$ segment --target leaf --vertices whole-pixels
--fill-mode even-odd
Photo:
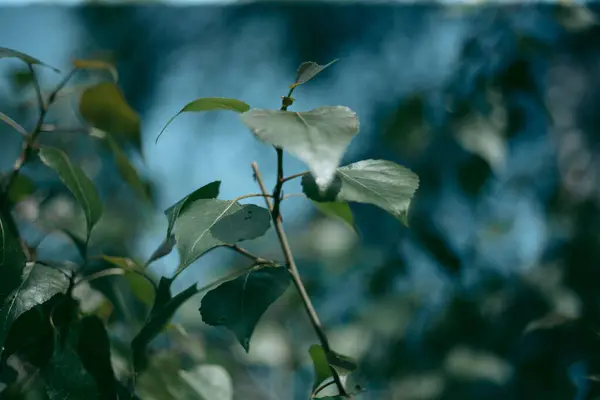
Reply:
[[[101,398],[108,399],[117,399],[117,383],[111,361],[110,341],[103,322],[97,316],[86,316],[79,323],[79,339],[77,347],[77,353],[84,367],[94,379],[100,391]]]
[[[331,65],[339,60],[336,59],[325,65],[320,65],[316,63],[312,62],[303,62],[299,67],[297,71],[297,75],[295,83],[290,86],[290,90],[300,85],[305,83],[313,78],[318,74]]]
[[[68,236],[75,246],[83,259],[86,259],[87,255],[87,248],[86,241],[74,233],[67,229],[60,229],[61,232],[67,236]]]
[[[148,363],[146,352],[146,348],[151,341],[165,328],[172,317],[179,307],[189,299],[199,292],[195,283],[184,291],[170,299],[170,280],[166,279],[159,284],[159,290],[155,298],[155,304],[152,310],[149,318],[145,325],[132,341],[133,361],[135,371],[140,372],[146,368]]]
[[[144,304],[148,306],[152,306],[155,296],[155,291],[154,287],[146,278],[141,275],[134,273],[127,273],[124,277],[127,281],[132,292],[136,298]]]
[[[26,258],[18,239],[2,214],[0,216],[0,301],[0,305],[4,303],[5,299],[22,283],[22,273],[26,263]]]
[[[93,377],[85,368],[76,350],[79,332],[71,328],[67,342],[61,346],[55,346],[54,353],[51,360],[41,371],[41,375],[45,382],[46,386],[46,394],[50,400],[80,400],[97,399],[101,398],[101,393]]]
[[[35,192],[36,188],[34,182],[30,178],[26,176],[19,172],[8,190],[8,195],[11,203],[15,204],[25,199]]]
[[[103,82],[86,89],[83,93],[80,100],[79,109],[81,115],[91,126],[116,136],[123,136],[129,141],[133,143],[137,149],[141,149],[141,130],[140,119],[136,111],[131,108],[120,89],[115,83],[109,82]]]
[[[328,106],[319,108],[306,112],[291,112],[287,111],[255,109],[242,114],[241,118],[244,123],[258,139],[281,148],[306,163],[316,178],[319,187],[324,188],[328,186],[334,178],[336,170],[349,143],[359,130],[359,123],[355,113],[346,107],[338,106]]]
[[[336,178],[333,183],[329,186],[324,194],[320,193],[314,179],[311,175],[303,175],[302,182],[303,190],[307,197],[319,202],[344,201],[372,204],[386,211],[406,224],[407,213],[412,199],[419,185],[419,177],[408,169],[392,162],[383,160],[365,160],[338,168]]]
[[[42,162],[57,172],[62,181],[73,194],[83,209],[86,218],[87,226],[87,232],[86,243],[89,239],[91,230],[101,217],[103,209],[97,190],[92,182],[78,166],[74,166],[64,152],[58,149],[50,147],[42,147],[39,152],[39,156]]]
[[[130,258],[126,257],[119,257],[113,256],[101,255],[100,258],[109,263],[113,265],[126,271],[133,272],[139,272],[143,270],[137,263]]]
[[[226,98],[200,98],[189,103],[185,106],[175,115],[168,121],[159,134],[156,140],[158,143],[159,138],[170,124],[181,114],[185,112],[201,112],[221,110],[228,110],[243,113],[249,110],[250,106],[244,102],[236,99]]]
[[[334,351],[330,351],[327,355],[328,360],[330,365],[334,367],[338,373],[343,374],[347,374],[354,371],[358,368],[358,364],[356,360],[352,358],[338,353]]]
[[[354,217],[351,210],[350,206],[345,202],[319,202],[313,201],[313,203],[318,210],[322,213],[330,217],[338,219],[342,221],[354,231],[356,232],[356,227],[354,223]]]
[[[222,284],[209,292],[203,297],[199,311],[204,322],[212,326],[223,326],[232,331],[244,349],[248,352],[251,337],[256,325],[261,317],[272,303],[276,301],[287,289],[291,281],[288,271],[283,267],[274,267],[270,266],[251,271],[240,277]]]
[[[315,380],[313,386],[313,391],[322,383],[333,376],[325,353],[322,347],[318,345],[311,345],[309,349],[309,354],[311,358],[313,364],[313,368],[315,373]]]
[[[37,65],[43,66],[49,68],[58,73],[61,71],[49,65],[44,63],[37,59],[24,53],[14,50],[2,47],[0,47],[0,58],[16,58],[20,59],[28,64]]]
[[[193,202],[200,199],[213,199],[218,197],[220,188],[221,181],[214,181],[200,188],[189,194],[181,200],[169,208],[164,212],[168,219],[167,239],[171,236],[172,230],[180,213],[184,211],[187,206]]]
[[[205,400],[233,400],[233,383],[230,375],[225,368],[219,365],[200,365],[189,371],[183,370],[179,371],[179,376],[196,392]]]
[[[176,243],[174,235],[170,235],[164,239],[157,249],[153,252],[148,260],[143,268],[146,268],[153,262],[169,254],[170,254]]]
[[[73,66],[78,69],[106,70],[110,72],[112,76],[114,81],[117,82],[118,80],[118,73],[115,66],[105,61],[99,60],[87,60],[77,59],[73,61]]]
[[[235,201],[231,201],[211,199],[201,199],[189,204],[184,212],[180,214],[175,225],[175,231],[176,243],[181,259],[178,271],[182,270],[212,248],[226,244],[231,244],[260,237],[269,229],[271,218],[269,211],[264,208],[251,204],[241,205]]]
[[[139,176],[138,172],[130,162],[126,155],[114,139],[111,134],[107,133],[104,136],[109,145],[110,148],[113,153],[115,163],[119,174],[123,179],[135,193],[139,197],[149,202],[150,200],[146,186]]]
[[[55,295],[66,291],[69,286],[69,279],[63,272],[40,264],[29,264],[23,271],[22,282],[4,302],[0,308],[0,350],[3,349],[4,343],[12,325],[22,314],[36,306],[44,303]]]

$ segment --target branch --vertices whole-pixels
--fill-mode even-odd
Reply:
[[[278,179],[278,183],[274,191],[273,197],[275,205],[272,205],[267,193],[268,193],[256,161],[252,165],[253,171],[261,190],[265,196],[265,201],[268,207],[271,212],[273,221],[290,274],[300,296],[303,304],[308,314],[313,327],[326,354],[329,355],[332,351],[323,327],[305,288],[300,276],[286,235],[284,231],[281,216],[277,211],[282,198],[276,195],[277,188],[281,191],[282,180]],[[340,395],[349,398],[350,397],[342,383],[337,371],[330,365],[331,372]],[[278,148],[278,171],[279,179],[283,176],[282,156],[280,156],[280,151]]]
[[[10,126],[14,129],[24,137],[25,137],[29,134],[28,133],[22,126],[5,114],[1,112],[0,113],[0,120],[6,123],[6,124]]]

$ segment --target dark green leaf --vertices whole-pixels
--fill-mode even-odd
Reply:
[[[255,239],[263,235],[269,229],[271,217],[269,211],[264,208],[252,204],[241,205],[235,201],[230,201],[211,199],[201,199],[189,204],[184,212],[180,213],[175,225],[176,244],[181,258],[181,262],[178,271],[185,268],[209,250],[220,245],[231,244],[245,240]]]
[[[324,188],[328,186],[335,177],[336,169],[339,165],[347,147],[359,130],[359,123],[355,113],[347,107],[337,106],[328,106],[319,108],[306,112],[291,112],[287,111],[255,109],[241,114],[241,119],[257,138],[272,145],[280,147],[307,164],[316,178],[319,187]]]
[[[4,303],[5,299],[19,286],[22,281],[22,273],[26,263],[26,258],[19,241],[15,233],[11,227],[6,221],[3,215],[0,215],[0,301],[0,305]]]
[[[200,395],[203,400],[232,400],[234,396],[232,379],[229,373],[222,366],[216,365],[200,365],[189,371],[183,370],[179,371],[179,375],[194,391]]]
[[[160,246],[154,251],[147,262],[146,261],[145,267],[147,267],[153,262],[169,254],[170,254],[176,243],[174,235],[170,235],[165,239],[164,239]]]
[[[402,221],[406,224],[407,213],[412,199],[419,185],[419,177],[408,169],[392,162],[383,160],[365,160],[338,168],[336,178],[323,194],[320,193],[314,178],[310,175],[303,176],[302,183],[304,193],[310,198],[318,202],[343,201],[371,204],[381,208]]]
[[[354,222],[354,218],[350,206],[345,202],[319,202],[313,201],[313,203],[318,210],[324,214],[330,217],[338,219],[342,221],[347,225],[354,231],[357,231]]]
[[[46,64],[35,58],[21,52],[14,50],[2,47],[0,47],[0,58],[16,58],[20,59],[26,63],[36,65],[40,65],[51,69],[56,72],[60,72],[59,70],[53,67]]]
[[[325,65],[320,65],[316,63],[312,62],[303,62],[299,67],[297,71],[297,75],[295,83],[290,86],[290,88],[294,88],[310,80],[325,69],[337,61],[339,61],[336,59]]]
[[[205,295],[201,303],[200,312],[205,323],[214,326],[224,326],[233,332],[244,349],[248,352],[251,337],[256,325],[261,317],[272,303],[276,301],[287,289],[291,281],[288,271],[282,267],[274,266],[251,271],[240,277],[222,284]]]
[[[322,347],[318,345],[311,345],[309,349],[309,354],[311,358],[315,375],[315,378],[313,386],[313,390],[317,388],[323,382],[332,377],[332,373],[325,353]]]
[[[358,367],[357,361],[352,358],[338,353],[331,350],[327,356],[330,365],[334,367],[338,373],[342,374],[346,374],[355,371]]]
[[[51,360],[41,371],[41,375],[45,382],[46,386],[46,394],[50,400],[79,400],[100,399],[101,393],[92,375],[87,371],[78,355],[77,350],[78,333],[76,329],[71,329],[68,340],[62,345],[55,346],[54,353]]]
[[[171,236],[172,230],[180,213],[184,211],[187,206],[197,200],[202,199],[213,199],[218,197],[220,188],[221,181],[214,181],[194,191],[172,206],[170,207],[164,212],[168,219],[167,239]]]
[[[36,188],[34,182],[29,178],[21,173],[19,173],[13,181],[8,191],[8,195],[11,202],[15,204],[23,200],[28,197],[35,192]]]
[[[85,214],[87,225],[87,237],[86,241],[88,240],[92,229],[102,215],[103,209],[99,196],[93,183],[78,166],[73,165],[66,154],[62,151],[58,149],[50,147],[42,147],[39,152],[39,156],[42,162],[57,172],[60,178],[67,187],[73,194],[83,209]]]
[[[102,399],[117,399],[117,385],[111,361],[110,343],[108,335],[103,323],[97,316],[86,316],[79,323],[79,340],[77,348],[77,352],[84,367],[94,378],[101,393]]]
[[[197,285],[194,284],[184,291],[170,299],[170,290],[167,285],[170,287],[170,280],[161,280],[159,287],[159,291],[155,299],[155,305],[147,322],[132,342],[133,359],[134,369],[139,372],[146,368],[148,362],[146,353],[146,349],[148,345],[166,326],[179,307],[186,301],[193,296],[198,293]],[[169,291],[165,293],[165,288]]]
[[[250,109],[249,105],[239,100],[228,98],[200,98],[189,103],[170,119],[159,134],[156,140],[157,141],[166,129],[173,121],[176,118],[181,114],[185,112],[202,112],[220,110],[228,110],[243,113]]]
[[[23,272],[22,282],[3,303],[0,309],[0,350],[3,348],[4,342],[12,325],[22,314],[36,306],[45,302],[58,293],[65,292],[69,286],[69,279],[64,273],[55,269],[38,264],[26,266]]]
[[[81,115],[90,125],[96,128],[118,137],[123,137],[127,140],[135,145],[137,149],[141,149],[141,132],[140,119],[138,115],[127,102],[119,87],[115,83],[109,82],[103,82],[86,89],[83,93],[80,100],[79,109]]]

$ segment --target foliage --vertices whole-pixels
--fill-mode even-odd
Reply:
[[[13,57],[24,61],[31,70],[39,101],[39,120],[30,132],[12,120],[2,119],[25,136],[22,153],[3,181],[0,223],[0,328],[1,370],[4,377],[14,363],[25,365],[18,378],[9,383],[6,393],[35,393],[50,400],[96,398],[102,399],[149,398],[162,389],[175,398],[233,399],[232,380],[222,366],[206,364],[185,366],[162,359],[152,351],[152,341],[169,329],[173,316],[189,300],[207,291],[199,305],[200,318],[208,325],[224,327],[232,332],[246,351],[262,316],[293,284],[308,314],[320,344],[310,347],[316,375],[313,396],[320,392],[322,384],[335,385],[338,395],[330,398],[348,398],[352,394],[341,378],[356,369],[356,361],[333,351],[301,279],[283,227],[280,210],[285,182],[301,176],[305,193],[324,213],[340,218],[354,228],[353,216],[347,202],[371,203],[404,221],[419,180],[411,171],[390,161],[367,160],[339,167],[346,148],[359,129],[358,116],[346,106],[322,107],[306,112],[287,111],[294,101],[291,95],[295,88],[311,80],[331,63],[323,66],[310,62],[301,64],[280,110],[253,109],[240,100],[220,98],[201,98],[189,103],[166,124],[183,112],[230,110],[238,112],[242,121],[259,140],[275,147],[278,166],[277,185],[271,194],[267,191],[257,165],[252,164],[260,193],[243,195],[231,200],[219,199],[220,181],[211,182],[189,194],[165,211],[168,223],[165,239],[144,264],[128,257],[94,254],[90,245],[109,209],[104,210],[103,198],[86,172],[62,149],[40,144],[47,112],[70,79],[80,70],[109,70],[113,81],[90,84],[80,97],[79,114],[86,124],[82,129],[88,136],[102,139],[114,155],[115,165],[122,178],[140,198],[148,199],[145,185],[121,146],[127,143],[140,152],[141,123],[136,111],[128,104],[118,84],[116,69],[104,60],[75,60],[73,70],[45,99],[32,66],[45,64],[34,58],[11,49],[0,49],[0,57]],[[85,240],[61,226],[50,227],[65,232],[80,252],[81,261],[77,263],[36,259],[35,246],[21,234],[12,212],[15,204],[35,191],[30,185],[24,185],[23,167],[37,160],[56,173],[83,211]],[[101,282],[115,276],[127,276],[131,294],[141,300],[144,317],[130,319],[128,329],[136,332],[126,348],[119,347],[102,302],[90,307],[78,293],[81,289],[98,290],[108,299],[114,292],[101,289]],[[252,265],[200,288],[195,282],[179,293],[173,293],[173,281],[189,266],[211,250],[222,247],[230,249],[249,259]],[[276,232],[285,262],[266,259],[240,247],[239,243],[263,237],[272,225]],[[176,246],[181,263],[172,277],[163,276],[156,282],[147,269],[149,264],[169,254]],[[284,177],[284,151],[308,164],[310,172]],[[149,376],[164,368],[174,368],[177,377],[150,390],[158,382]],[[252,197],[264,198],[266,207],[239,202]],[[125,366],[116,364],[117,354],[125,355]],[[105,268],[96,268],[98,260],[107,264]],[[23,188],[20,194],[15,192],[17,182]],[[98,284],[97,289],[90,289],[89,284]]]

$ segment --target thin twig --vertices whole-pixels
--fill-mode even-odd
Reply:
[[[282,180],[284,183],[291,180],[301,177],[310,173],[309,171],[305,171],[305,172],[294,174],[283,178]]]
[[[324,351],[328,356],[332,351],[323,327],[305,288],[300,276],[286,235],[283,226],[281,216],[278,212],[276,215],[276,208],[282,199],[274,193],[273,195],[275,204],[271,205],[270,199],[265,195],[265,201],[271,212],[276,232],[278,236],[290,274],[304,305],[314,329],[318,337]],[[349,398],[351,397],[346,390],[336,370],[330,365],[331,372],[340,395]],[[268,193],[256,161],[252,165],[253,171],[259,186],[264,194]],[[278,157],[278,171],[283,175],[282,157]],[[278,179],[278,183],[282,181]]]
[[[302,193],[291,193],[293,194],[284,195],[281,199],[281,201],[285,200],[291,197],[306,197],[306,195]]]
[[[33,82],[36,94],[38,105],[40,112],[40,114],[43,114],[47,108],[42,96],[42,92],[38,78],[37,78],[34,70],[32,64],[28,63],[28,68],[33,78]]]
[[[275,262],[256,255],[252,253],[244,248],[241,247],[236,244],[225,244],[220,247],[226,247],[231,249],[249,258],[258,264],[276,264]]]
[[[0,113],[0,120],[1,120],[13,128],[25,138],[28,134],[27,130],[21,126],[21,125],[5,114],[1,112]]]

